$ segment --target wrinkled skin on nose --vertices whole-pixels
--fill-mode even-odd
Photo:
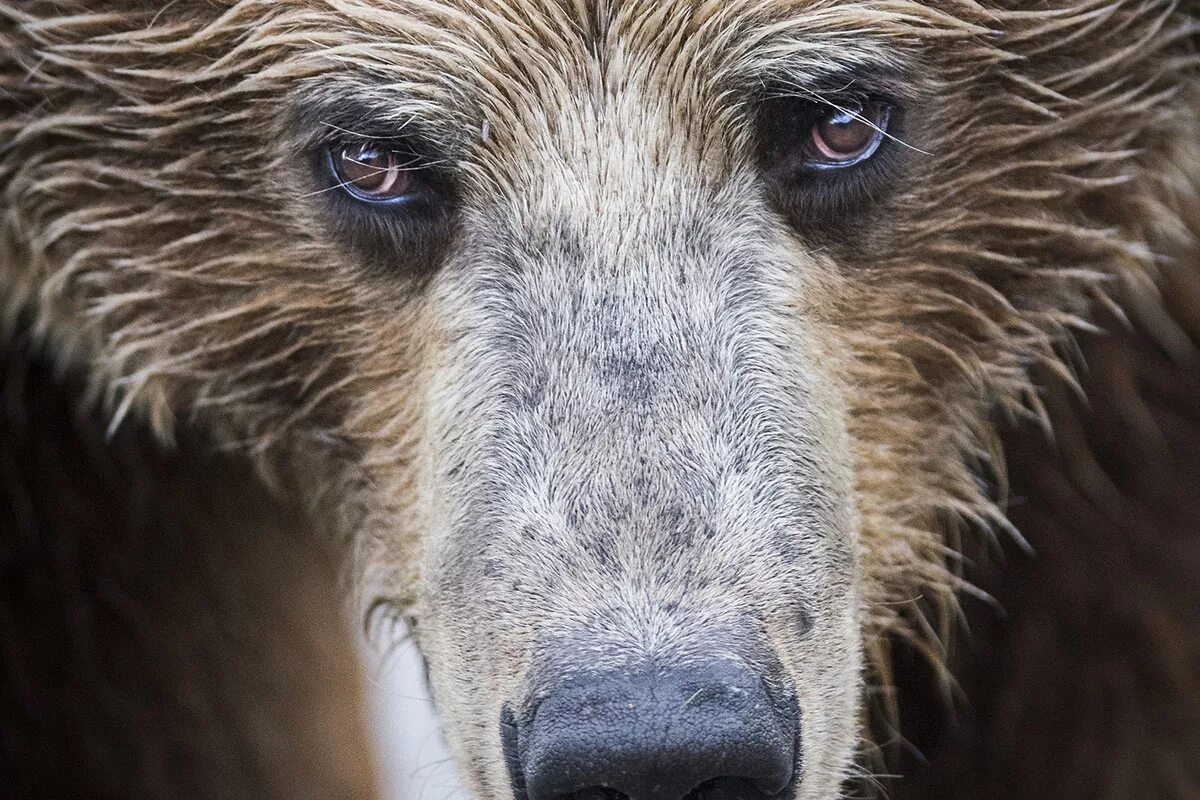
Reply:
[[[789,243],[751,185],[728,180],[710,187],[659,168],[623,182],[625,197],[553,192],[553,186],[529,187],[524,207],[498,207],[468,224],[472,234],[430,286],[430,301],[443,325],[431,370],[425,453],[417,478],[424,512],[416,624],[450,740],[478,795],[512,797],[497,725],[506,704],[519,714],[586,672],[674,668],[726,659],[792,687],[805,721],[796,751],[805,753],[803,775],[793,788],[802,798],[834,791],[855,743],[860,654],[848,449],[837,377],[839,354],[825,334],[815,264]]]

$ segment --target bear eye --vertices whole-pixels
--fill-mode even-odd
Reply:
[[[886,134],[891,114],[890,107],[882,102],[872,101],[824,110],[811,127],[805,147],[805,167],[817,169],[837,169],[852,166],[868,159],[877,151]]]
[[[814,90],[798,95],[785,87],[764,97],[756,106],[756,152],[759,170],[769,197],[797,230],[813,235],[852,223],[859,213],[885,202],[902,183],[900,179],[909,162],[908,151],[913,148],[903,145],[909,109],[891,99],[895,95],[865,91],[851,95],[837,90],[821,92]]]
[[[411,195],[415,188],[419,161],[411,155],[367,143],[357,145],[331,148],[329,152],[329,164],[338,185],[354,198],[366,202],[376,203],[402,200]]]

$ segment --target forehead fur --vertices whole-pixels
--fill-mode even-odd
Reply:
[[[980,35],[980,13],[965,4],[957,9],[964,17],[911,2],[859,3],[805,2],[590,2],[454,3],[413,0],[398,3],[342,2],[320,24],[323,46],[306,53],[318,75],[299,92],[319,110],[353,102],[377,125],[420,126],[457,154],[485,139],[497,148],[525,155],[552,148],[565,157],[585,156],[597,144],[588,125],[599,118],[621,118],[625,135],[646,140],[674,138],[689,141],[703,158],[722,151],[730,131],[746,124],[748,108],[768,94],[800,93],[816,96],[823,89],[846,88],[867,75],[902,97],[924,86],[923,66],[934,43]]]

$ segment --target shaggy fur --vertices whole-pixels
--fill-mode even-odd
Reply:
[[[267,480],[297,486],[345,555],[347,581],[360,614],[377,607],[416,617],[457,752],[476,790],[491,798],[507,791],[494,728],[500,706],[534,683],[542,634],[560,639],[599,620],[685,654],[694,650],[697,619],[736,627],[730,607],[749,613],[804,694],[807,797],[828,796],[849,767],[864,646],[878,684],[890,684],[888,635],[906,637],[938,665],[953,616],[965,532],[1011,529],[1001,510],[1008,491],[996,420],[1046,417],[1033,373],[1071,374],[1073,331],[1086,328],[1095,306],[1132,306],[1168,346],[1178,339],[1152,288],[1164,253],[1197,246],[1180,214],[1197,200],[1196,9],[1169,0],[1021,3],[944,0],[625,2],[368,0],[117,3],[104,12],[69,0],[0,3],[0,280],[7,319],[27,311],[60,365],[82,365],[115,430],[131,414],[170,441],[180,419],[196,422],[219,447],[251,452]],[[816,223],[794,217],[761,177],[759,111],[773,98],[830,92],[855,81],[876,82],[904,106],[903,143],[892,143],[887,182],[868,201]],[[307,157],[334,133],[360,133],[417,131],[456,175],[455,222],[412,243],[334,216]],[[747,488],[722,485],[705,505],[723,451],[746,440]],[[644,545],[653,526],[698,529],[720,516],[715,543]],[[606,562],[629,579],[621,608],[607,616]],[[799,519],[805,535],[770,552],[760,542]],[[609,503],[571,502],[602,496],[588,458],[597,453]],[[713,399],[714,433],[687,414]],[[644,452],[648,486],[621,464]],[[623,529],[612,524],[638,498],[646,504]],[[675,407],[651,402],[661,386],[673,387]],[[554,586],[580,587],[554,608]],[[696,586],[719,587],[678,609]],[[628,641],[603,654],[630,658]],[[553,417],[566,445],[545,433]]]
[[[1047,403],[1056,430],[1053,442],[1031,425],[1004,436],[1015,496],[1010,515],[1036,554],[1007,546],[1004,559],[971,574],[999,603],[968,602],[964,608],[972,633],[951,659],[961,689],[953,708],[932,693],[929,673],[900,658],[901,731],[908,740],[891,765],[897,775],[890,796],[901,798],[1059,798],[1196,798],[1200,793],[1200,583],[1195,580],[1200,550],[1200,505],[1194,488],[1200,478],[1200,359],[1196,348],[1200,341],[1200,262],[1194,252],[1172,260],[1161,276],[1168,318],[1178,324],[1170,348],[1163,346],[1162,317],[1129,327],[1108,319],[1109,332],[1082,337],[1084,403],[1067,386],[1050,381]]]

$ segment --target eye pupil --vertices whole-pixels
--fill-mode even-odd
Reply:
[[[399,198],[409,193],[412,182],[412,174],[397,152],[368,146],[342,148],[333,155],[334,168],[341,184],[351,193],[368,200],[385,200]]]

